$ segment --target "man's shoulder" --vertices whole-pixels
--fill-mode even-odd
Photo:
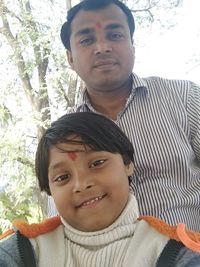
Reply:
[[[67,108],[66,113],[67,114],[74,113],[78,111],[78,105],[73,105],[75,106],[69,107]]]
[[[178,89],[184,87],[188,88],[192,86],[193,82],[189,81],[190,80],[176,79],[172,79],[156,76],[152,76],[148,77],[142,78],[144,82],[146,82],[148,84],[154,84],[160,87],[164,87],[166,86],[172,88]]]
[[[66,113],[67,114],[79,112],[84,112],[89,110],[85,107],[85,103],[84,102],[81,104],[81,103],[73,105],[75,106],[69,107],[67,108]]]
[[[168,97],[170,96],[176,99],[179,98],[187,102],[188,96],[193,94],[193,90],[196,85],[191,81],[187,80],[175,79],[171,79],[155,76],[151,76],[153,77],[148,77],[142,78],[143,82],[145,83],[147,88],[149,92],[153,92],[157,95],[163,95],[164,97]]]

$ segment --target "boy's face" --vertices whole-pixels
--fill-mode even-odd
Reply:
[[[50,190],[59,213],[70,225],[79,230],[84,231],[96,231],[105,228],[113,223],[122,212],[128,200],[129,190],[128,176],[133,174],[133,167],[132,163],[126,166],[124,165],[123,160],[120,154],[115,154],[104,151],[95,151],[88,147],[80,144],[66,144],[62,143],[55,146],[50,149],[50,156],[48,173]],[[81,139],[76,137],[76,141]],[[68,151],[70,152],[63,152],[63,150]]]

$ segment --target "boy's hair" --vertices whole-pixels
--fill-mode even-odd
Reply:
[[[39,181],[39,184],[41,191],[46,191],[50,195],[51,193],[49,187],[48,175],[49,159],[49,151],[51,147],[56,145],[60,143],[76,143],[80,144],[80,141],[76,141],[68,138],[70,134],[75,134],[81,137],[82,141],[81,144],[90,146],[93,150],[98,151],[107,151],[113,153],[120,153],[126,166],[133,161],[133,155],[134,153],[132,144],[126,136],[118,126],[114,122],[107,118],[101,115],[90,112],[81,112],[77,113],[66,114],[54,122],[52,124],[50,128],[46,130],[39,142],[36,154],[35,167],[36,175]]]
[[[135,25],[134,18],[130,9],[124,4],[121,1],[117,0],[84,0],[70,9],[67,14],[67,20],[62,26],[60,35],[61,37],[62,42],[66,49],[70,51],[71,49],[70,44],[71,28],[71,24],[73,20],[77,13],[81,10],[93,10],[99,10],[104,8],[110,5],[110,4],[114,4],[118,6],[125,14],[126,15],[131,37],[132,39],[135,28]]]

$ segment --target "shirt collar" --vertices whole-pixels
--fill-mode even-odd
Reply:
[[[145,80],[141,78],[134,73],[132,73],[132,90],[127,101],[127,104],[131,101],[134,96],[136,92],[136,91],[141,90],[145,91],[146,94],[149,95],[149,89]],[[86,87],[81,93],[80,91],[80,95],[77,102],[77,109],[81,109],[83,106],[87,106],[91,111],[94,111],[94,109],[91,104],[90,101],[87,91]]]

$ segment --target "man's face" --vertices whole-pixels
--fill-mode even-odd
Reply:
[[[83,10],[79,11],[73,20],[71,26],[71,36],[70,40],[71,50],[67,52],[69,63],[86,84],[87,90],[106,91],[111,91],[121,87],[128,81],[132,72],[134,61],[134,49],[130,35],[127,19],[125,14],[117,5],[112,4],[105,8],[94,11],[85,11]]]
[[[62,143],[50,149],[49,171],[48,171],[50,191],[54,200],[59,213],[70,225],[79,230],[84,231],[96,231],[105,228],[113,223],[121,213],[125,207],[128,200],[129,190],[128,176],[133,174],[133,167],[132,163],[126,166],[124,163],[121,155],[103,151],[95,151],[88,147],[80,144],[66,144]]]

